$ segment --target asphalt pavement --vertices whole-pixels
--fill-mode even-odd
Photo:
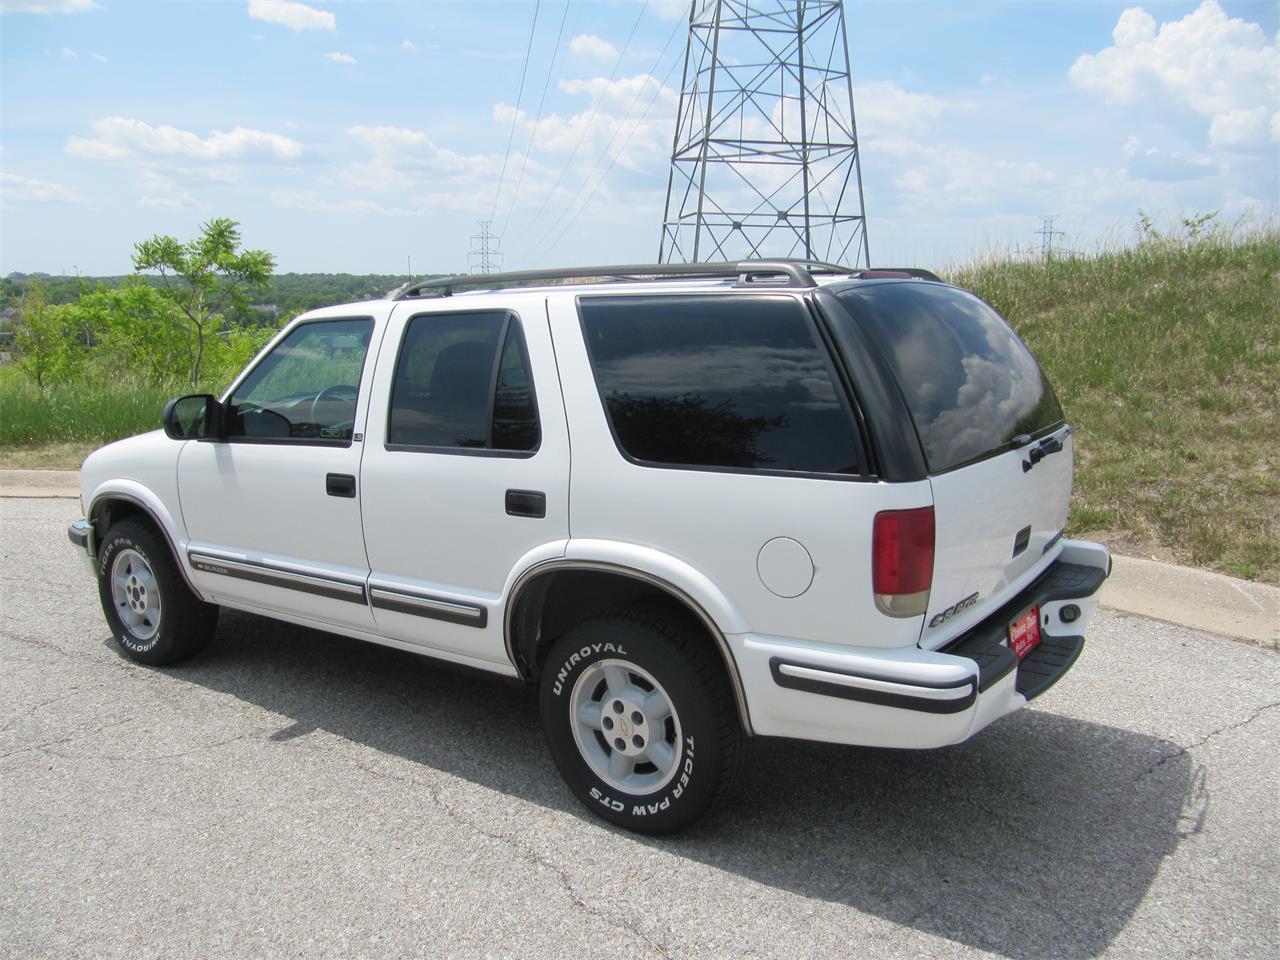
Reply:
[[[0,498],[0,957],[920,957],[1274,957],[1280,955],[1280,771],[1280,658],[1274,651],[1135,616],[1101,612],[1074,672],[1035,704],[959,746],[929,752],[877,751],[761,738],[751,742],[748,772],[732,797],[691,830],[655,841],[602,824],[568,795],[544,748],[531,693],[407,654],[240,614],[225,614],[212,648],[186,666],[154,670],[127,662],[108,638],[91,579],[64,535],[79,506],[69,500]]]

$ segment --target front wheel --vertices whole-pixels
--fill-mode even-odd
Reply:
[[[673,832],[693,822],[727,789],[735,774],[741,751],[741,735],[731,694],[720,663],[703,639],[672,620],[636,611],[616,610],[589,619],[572,628],[553,645],[539,681],[541,722],[553,759],[570,788],[590,809],[607,820],[638,832],[657,834]]]
[[[100,600],[105,617],[117,642],[131,659],[154,666],[176,662],[195,654],[207,644],[216,628],[218,607],[200,601],[186,584],[168,547],[150,526],[129,518],[112,526],[103,541],[98,554],[98,579]]]

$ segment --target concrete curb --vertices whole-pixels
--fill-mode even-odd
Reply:
[[[1246,581],[1207,571],[1133,557],[1115,556],[1112,576],[1104,586],[1100,600],[1103,606],[1123,613],[1139,615],[1251,643],[1270,650],[1280,650],[1280,588]],[[28,470],[0,470],[0,498],[79,498],[78,471]]]

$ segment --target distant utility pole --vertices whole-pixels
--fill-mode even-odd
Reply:
[[[491,231],[492,221],[477,221],[480,231],[471,237],[471,248],[468,255],[471,274],[491,274],[500,269],[502,253],[498,246],[500,238]]]
[[[1058,217],[1054,215],[1042,215],[1042,227],[1037,233],[1041,238],[1041,258],[1046,262],[1052,259],[1054,248],[1055,238],[1065,237],[1065,232],[1054,228]]]

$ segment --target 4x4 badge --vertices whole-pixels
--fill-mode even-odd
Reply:
[[[979,599],[979,593],[975,592],[937,614],[929,621],[929,628],[936,628],[957,614],[976,605]]]

